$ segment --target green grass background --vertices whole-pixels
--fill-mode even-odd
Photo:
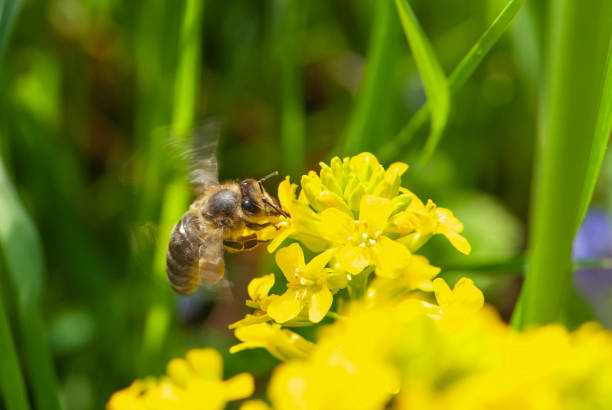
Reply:
[[[46,408],[101,409],[110,394],[138,377],[163,374],[165,362],[192,347],[215,346],[225,355],[227,376],[248,369],[255,374],[260,395],[275,361],[262,350],[227,355],[233,338],[226,325],[245,314],[243,303],[249,278],[273,270],[271,259],[263,250],[227,257],[232,297],[208,295],[210,314],[195,323],[183,324],[162,268],[168,233],[192,200],[175,146],[188,146],[194,128],[214,118],[220,125],[219,165],[222,179],[261,177],[275,170],[294,178],[336,155],[350,155],[366,150],[376,153],[385,165],[400,160],[411,163],[403,183],[416,193],[456,212],[474,249],[469,257],[457,255],[438,237],[423,250],[452,279],[460,274],[473,276],[493,305],[518,328],[558,320],[571,327],[593,316],[572,289],[571,241],[590,203],[612,209],[612,157],[605,152],[612,123],[611,2],[594,0],[584,7],[579,0],[368,1],[360,0],[177,1],[53,0],[45,2],[0,0],[0,402],[8,409]],[[519,308],[514,310],[525,271],[528,277]]]

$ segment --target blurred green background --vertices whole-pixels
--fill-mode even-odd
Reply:
[[[193,119],[182,122],[188,128],[214,118],[222,124],[218,159],[221,179],[261,177],[276,169],[294,179],[323,160],[368,150],[376,153],[396,136],[427,98],[394,7],[377,7],[377,2],[358,0],[314,1],[277,0],[208,2],[191,7],[196,20],[191,46],[193,74],[184,85],[184,93],[177,97],[179,68],[186,49],[182,48],[183,1],[51,0],[43,2],[24,1],[0,63],[0,156],[21,202],[40,233],[45,274],[39,306],[63,403],[67,409],[101,409],[111,393],[139,377],[162,374],[168,360],[195,346],[216,346],[226,357],[226,375],[249,369],[263,380],[276,362],[263,351],[246,352],[230,357],[225,353],[234,340],[226,325],[244,316],[246,285],[252,277],[272,270],[271,259],[263,249],[227,257],[231,290],[180,301],[166,283],[158,259],[177,209],[187,210],[183,200],[172,203],[172,186],[185,177],[172,172],[174,157],[167,147],[169,129],[181,134],[176,112],[178,100],[193,101]],[[542,71],[542,2],[525,5],[508,30],[488,54],[468,81],[453,94],[451,114],[441,143],[429,162],[411,167],[404,177],[404,186],[454,212],[463,223],[474,252],[467,258],[436,237],[425,251],[435,265],[449,268],[447,275],[471,274],[484,289],[487,300],[509,318],[519,290],[525,243]],[[410,2],[446,73],[450,73],[503,8],[505,1],[477,0],[460,2],[436,0]],[[0,268],[0,291],[17,352],[24,356],[22,334],[17,328],[17,292],[4,258]],[[400,160],[415,164],[428,130],[422,129],[408,144],[392,145],[383,159],[385,165]],[[608,211],[612,202],[612,159],[606,158],[594,201]]]

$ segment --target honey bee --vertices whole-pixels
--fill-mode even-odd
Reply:
[[[172,230],[167,250],[166,269],[168,280],[174,291],[183,295],[191,294],[201,283],[213,284],[220,281],[225,271],[224,248],[230,251],[240,251],[253,249],[263,241],[257,236],[257,231],[272,225],[282,217],[289,217],[278,205],[278,201],[266,191],[262,184],[267,178],[279,174],[275,172],[259,180],[249,179],[220,183],[217,177],[216,140],[207,144],[204,150],[207,156],[199,161],[199,166],[192,175],[192,182],[199,188],[200,194]]]

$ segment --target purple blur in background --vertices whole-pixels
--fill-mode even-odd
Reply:
[[[588,259],[612,258],[612,219],[608,213],[602,210],[593,208],[589,210],[574,240],[572,253],[575,260]],[[578,270],[574,273],[574,283],[577,290],[586,300],[599,320],[607,327],[612,327],[612,268],[587,268]]]

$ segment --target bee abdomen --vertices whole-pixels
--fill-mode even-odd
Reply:
[[[204,227],[201,220],[191,212],[187,212],[174,227],[171,234],[167,251],[166,270],[168,279],[174,291],[180,294],[186,295],[194,291],[200,282],[199,267],[199,256],[200,247],[203,241],[202,237]]]

